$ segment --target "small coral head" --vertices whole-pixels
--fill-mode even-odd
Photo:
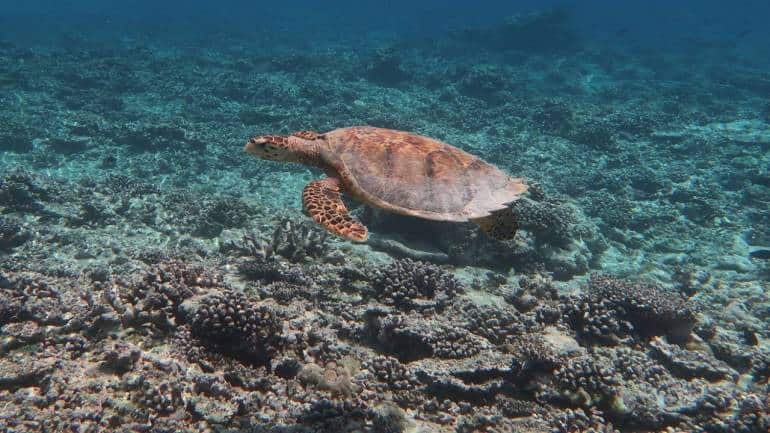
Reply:
[[[248,141],[244,148],[247,153],[260,158],[275,161],[292,161],[296,159],[295,153],[289,142],[289,138],[285,136],[271,135],[266,135],[262,136],[256,136]]]

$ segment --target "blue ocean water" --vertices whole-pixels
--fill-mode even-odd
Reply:
[[[766,1],[411,1],[124,1],[0,1],[0,431],[487,432],[770,432],[770,41],[767,30],[770,6]]]

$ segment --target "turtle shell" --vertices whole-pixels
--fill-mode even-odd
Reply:
[[[470,154],[443,142],[408,132],[370,127],[351,127],[334,130],[323,135],[328,145],[320,152],[324,162],[338,173],[348,193],[363,202],[397,213],[435,220],[460,222],[487,216],[519,198],[528,187],[519,179],[510,177],[497,168]]]

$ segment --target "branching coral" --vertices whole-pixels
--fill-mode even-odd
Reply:
[[[400,259],[394,261],[388,266],[377,273],[373,278],[372,287],[374,291],[373,295],[385,303],[404,309],[411,309],[423,307],[433,308],[442,306],[459,293],[465,291],[462,283],[449,273],[434,265],[409,259]]]
[[[34,210],[38,210],[42,209],[41,200],[46,200],[49,196],[49,192],[44,188],[39,186],[32,176],[23,171],[15,171],[0,179],[0,205],[8,210],[21,211]]]
[[[625,310],[606,299],[597,300],[590,298],[575,298],[566,302],[567,311],[566,318],[581,338],[605,344],[619,344],[630,336],[634,329],[633,325],[624,318]]]
[[[276,311],[269,306],[257,304],[238,292],[230,290],[222,293],[211,294],[201,299],[190,320],[193,333],[205,346],[222,353],[231,354],[250,363],[259,364],[264,363],[276,353],[280,338],[281,328]]]
[[[380,348],[398,358],[401,362],[405,362],[432,357],[451,359],[465,358],[473,356],[489,346],[485,340],[471,334],[466,330],[462,328],[443,323],[430,323],[417,316],[397,315],[384,315],[379,311],[367,311],[368,320],[367,331]]]
[[[120,316],[122,322],[129,326],[139,326],[146,323],[150,323],[161,329],[169,331],[176,327],[176,320],[180,314],[179,307],[184,301],[202,290],[218,286],[222,284],[218,276],[208,273],[201,267],[188,265],[181,262],[171,261],[158,264],[149,269],[140,280],[129,283],[119,281],[112,289],[106,292],[107,299]]]
[[[247,278],[272,283],[276,282],[299,286],[306,286],[311,284],[310,278],[306,275],[301,267],[297,265],[286,263],[276,251],[280,250],[285,251],[281,245],[276,242],[276,238],[281,238],[274,234],[273,241],[264,242],[255,234],[250,234],[243,237],[242,243],[230,243],[224,247],[228,250],[234,250],[248,258],[239,261],[238,268],[239,272]],[[306,257],[307,249],[302,253],[303,248],[291,248],[291,257]],[[318,243],[311,243],[314,247],[318,247]],[[284,285],[279,288],[288,288]],[[276,231],[282,230],[278,227]]]
[[[142,375],[127,381],[126,388],[130,390],[131,400],[140,406],[148,409],[160,415],[168,415],[184,405],[181,387],[177,384],[166,382],[162,382],[158,384],[146,380]]]
[[[241,227],[249,218],[251,211],[250,207],[240,200],[236,198],[223,199],[212,200],[204,204],[196,223],[193,233],[198,236],[209,238],[216,237],[226,228],[230,228]]]
[[[419,383],[414,373],[405,365],[395,358],[387,356],[378,356],[365,363],[365,367],[373,373],[376,379],[386,385],[384,388],[391,391],[404,391],[415,387]]]
[[[532,232],[541,242],[554,244],[559,246],[563,246],[571,242],[573,227],[575,223],[575,217],[566,204],[552,201],[536,201],[524,198],[514,202],[511,207],[517,217],[519,224],[521,228]]]
[[[594,275],[589,281],[589,292],[594,299],[606,299],[625,308],[628,318],[635,326],[638,331],[650,335],[658,335],[661,331],[673,340],[680,341],[687,337],[692,330],[696,321],[695,312],[684,297],[677,293],[668,291],[656,285],[635,284],[609,277]]]
[[[631,283],[608,276],[593,275],[588,284],[585,295],[579,300],[569,300],[566,307],[568,320],[578,333],[607,342],[615,343],[626,336],[631,335],[642,337],[648,337],[658,335],[666,335],[673,341],[680,342],[686,339],[695,326],[695,313],[679,293],[667,291],[658,286]]]
[[[612,425],[605,420],[602,413],[595,409],[591,409],[587,413],[581,409],[572,410],[568,409],[558,416],[552,422],[554,428],[552,433],[620,433]]]
[[[621,383],[621,379],[611,367],[604,365],[590,357],[571,359],[564,365],[559,367],[554,373],[555,382],[560,393],[569,400],[587,406],[591,406],[598,403],[609,403],[618,393],[618,387]]]
[[[155,152],[183,147],[191,151],[202,152],[205,148],[205,143],[198,138],[195,133],[187,130],[182,126],[168,124],[162,125],[150,125],[128,124],[119,133],[115,140],[119,144],[124,146],[134,152]]]
[[[518,315],[512,308],[508,307],[508,309],[490,306],[478,306],[469,302],[457,303],[453,306],[458,312],[457,317],[463,317],[463,326],[470,331],[485,338],[494,344],[502,344],[511,341],[515,336],[520,335],[526,332],[527,326],[519,320]]]
[[[237,244],[232,242],[228,248],[237,250],[256,259],[263,261],[272,259],[276,256],[281,256],[293,262],[300,262],[321,257],[329,253],[328,236],[327,232],[318,228],[315,224],[308,222],[297,223],[288,219],[284,219],[277,225],[270,238],[266,240],[254,233],[244,236],[243,241]]]
[[[19,246],[23,244],[29,240],[31,236],[29,232],[28,233],[16,219],[0,217],[0,252],[7,251]]]
[[[558,367],[563,366],[564,362],[559,355],[554,352],[540,336],[530,334],[515,338],[508,346],[508,351],[513,355],[510,368],[511,378],[516,382],[522,384],[529,384],[537,375],[544,374],[551,374]]]

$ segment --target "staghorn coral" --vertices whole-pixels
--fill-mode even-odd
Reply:
[[[306,221],[298,224],[288,219],[280,222],[273,233],[269,248],[275,253],[288,259],[293,262],[299,262],[313,258],[323,257],[330,250],[327,244],[328,234],[326,231],[319,229],[316,225]]]
[[[256,280],[271,284],[267,287],[263,287],[264,291],[270,292],[290,290],[293,286],[300,287],[312,285],[311,279],[300,266],[288,263],[277,255],[273,243],[263,242],[254,234],[244,235],[240,243],[231,242],[221,248],[226,251],[235,251],[248,257],[239,261],[237,266],[240,274],[251,280]],[[270,287],[276,285],[270,283],[277,283],[277,287]]]

